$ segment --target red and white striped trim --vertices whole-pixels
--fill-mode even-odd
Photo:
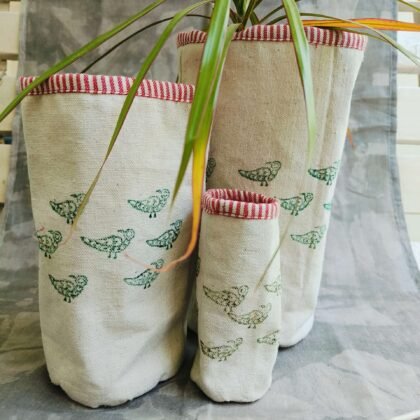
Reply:
[[[265,220],[277,219],[279,215],[279,206],[278,202],[275,198],[267,197],[261,194],[247,191],[243,191],[235,189],[211,189],[204,193],[202,201],[202,207],[205,212],[212,215],[218,215],[244,219]]]
[[[28,95],[40,95],[60,93],[79,93],[98,94],[121,95],[126,95],[133,84],[135,78],[120,76],[111,76],[80,74],[57,74],[52,76],[39,86],[31,91]],[[143,80],[137,92],[137,96],[167,100],[178,102],[192,102],[194,95],[194,86],[190,84],[183,84],[161,81]],[[30,75],[30,77],[21,77],[19,80],[21,91],[37,78]]]
[[[343,31],[337,31],[312,27],[305,27],[304,29],[309,43],[313,45],[324,45],[355,49],[364,51],[367,45],[368,37],[364,35]],[[289,25],[256,25],[234,34],[233,41],[261,41],[284,42],[290,42],[292,39]],[[179,47],[196,43],[204,43],[207,37],[207,33],[197,30],[189,32],[182,32],[177,35],[177,46]]]

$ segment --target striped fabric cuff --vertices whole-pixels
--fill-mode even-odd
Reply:
[[[205,212],[211,215],[218,215],[243,219],[266,220],[276,219],[279,215],[279,206],[278,202],[275,198],[267,197],[261,194],[233,189],[211,189],[204,193],[202,201],[202,207]]]
[[[344,31],[336,31],[327,29],[323,29],[315,27],[305,27],[304,30],[309,43],[313,45],[323,45],[355,49],[364,51],[367,45],[368,37],[360,34]],[[292,41],[291,33],[289,25],[279,24],[281,25],[256,25],[234,34],[233,41],[260,41],[283,42],[288,42]],[[204,31],[195,30],[190,32],[182,32],[177,35],[177,46],[179,47],[196,43],[203,43],[207,40],[207,35]]]
[[[135,78],[120,76],[91,75],[78,73],[76,74],[55,74],[29,93],[29,95],[40,95],[60,93],[78,93],[97,94],[120,95],[127,95],[129,90],[133,84]],[[180,102],[192,102],[194,95],[194,86],[190,84],[182,84],[163,81],[143,80],[135,96],[138,96]],[[22,77],[19,79],[20,89],[23,90],[37,78],[29,75],[29,77]]]

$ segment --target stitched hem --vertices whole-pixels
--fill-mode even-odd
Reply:
[[[312,27],[305,27],[304,29],[309,43],[313,45],[324,45],[355,49],[363,51],[367,48],[368,37],[363,35],[344,31],[337,31]],[[289,25],[256,25],[234,34],[233,41],[260,41],[283,42],[290,42],[292,39]],[[203,43],[207,40],[207,35],[204,31],[195,30],[190,32],[182,32],[177,35],[177,47],[183,46],[196,43]]]
[[[120,76],[111,76],[80,74],[57,74],[52,76],[28,94],[32,96],[61,93],[78,93],[97,94],[120,95],[127,95],[129,90],[133,84],[135,78]],[[178,102],[192,102],[194,95],[194,86],[190,84],[181,84],[163,81],[143,80],[135,96],[166,100]],[[23,90],[37,78],[33,76],[19,78],[20,89]]]

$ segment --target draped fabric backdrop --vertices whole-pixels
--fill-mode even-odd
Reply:
[[[195,346],[195,335],[190,337],[185,365],[177,377],[144,396],[116,409],[89,410],[69,400],[62,391],[49,382],[41,345],[37,297],[37,244],[33,237],[34,228],[31,211],[25,149],[20,120],[16,118],[8,199],[0,231],[0,409],[2,419],[25,419],[86,418],[94,419],[169,418],[212,418],[359,419],[388,418],[420,408],[420,324],[419,273],[410,249],[402,208],[395,152],[396,117],[396,54],[384,44],[371,40],[354,95],[351,122],[353,145],[347,144],[335,198],[320,300],[313,331],[301,344],[279,352],[272,389],[262,400],[251,405],[215,404],[208,400],[188,378]],[[21,29],[20,73],[26,75],[39,73],[92,38],[146,5],[147,1],[127,0],[117,4],[111,0],[25,0]],[[344,16],[377,16],[391,19],[396,13],[396,0],[302,0],[303,9]],[[133,75],[162,27],[158,27],[130,41],[92,69],[93,73]],[[175,79],[176,49],[172,40],[150,73],[149,78]],[[162,11],[153,14],[158,19],[191,2],[178,0],[163,6]],[[81,71],[98,53],[94,53],[69,67],[68,71]],[[203,24],[196,17],[180,29]],[[278,0],[267,1],[275,7]],[[132,31],[144,23],[134,25]]]

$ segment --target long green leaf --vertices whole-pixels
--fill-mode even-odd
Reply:
[[[397,49],[414,63],[418,66],[420,66],[420,58],[415,55],[408,50],[392,38],[383,32],[372,27],[366,24],[361,23],[355,20],[349,20],[321,14],[311,13],[303,13],[300,15],[305,16],[319,17],[321,18],[334,20],[343,22],[369,30],[373,32],[384,42],[388,43],[392,46]],[[343,28],[333,28],[335,29],[339,29],[343,30]]]
[[[163,23],[171,20],[175,16],[172,16],[167,18],[161,19],[150,24],[134,32],[128,36],[124,38],[98,57],[81,71],[81,73],[85,73],[91,69],[95,64],[102,60],[122,45],[131,39],[139,35],[149,29],[153,27]],[[210,17],[205,15],[199,14],[189,14],[185,17],[197,17],[205,19],[210,19]]]
[[[268,22],[267,25],[273,25],[283,20],[287,19],[287,15],[282,15]]]
[[[176,260],[172,262],[165,267],[165,271],[169,270],[181,262],[185,260],[191,255],[195,248],[198,238],[201,215],[201,199],[202,195],[207,151],[218,94],[222,77],[223,69],[229,47],[234,34],[240,24],[235,24],[228,27],[221,55],[218,59],[218,65],[214,75],[214,81],[212,89],[209,93],[209,99],[208,106],[198,132],[193,148],[193,177],[192,181],[193,187],[193,212],[192,231],[189,243],[184,254]]]
[[[203,0],[189,7],[182,10],[175,15],[166,27],[156,43],[144,61],[125,99],[122,109],[120,113],[104,159],[96,175],[79,207],[76,217],[73,224],[73,229],[75,229],[78,221],[81,216],[100,177],[102,171],[110,155],[128,114],[130,108],[133,102],[137,92],[145,76],[164,45],[178,23],[188,14],[194,10],[212,1],[213,0]]]
[[[254,12],[252,12],[250,18],[252,25],[256,25],[260,24],[260,21],[258,15]]]
[[[120,24],[91,41],[81,48],[68,56],[44,72],[16,96],[14,100],[0,113],[0,122],[19,104],[30,91],[38,86],[54,74],[60,71],[80,58],[96,48],[120,32],[128,27],[166,1],[167,0],[157,0],[139,12]]]
[[[254,10],[257,4],[257,0],[250,0],[247,6],[247,8],[242,20],[242,27],[245,28],[249,19],[254,12]]]
[[[416,6],[415,5],[403,0],[397,0],[401,3],[414,10],[418,12],[420,12],[420,8]]]
[[[304,29],[300,13],[295,0],[283,0],[283,4],[289,23],[298,66],[303,88],[306,106],[307,118],[308,142],[308,152],[309,160],[312,155],[312,151],[316,140],[316,133],[317,129],[316,118],[315,99],[313,85],[312,71],[309,44]]]
[[[241,22],[241,18],[239,16],[234,10],[230,9],[230,18],[233,23],[237,23]]]
[[[229,0],[218,0],[215,4],[203,53],[196,85],[194,100],[191,109],[187,128],[183,154],[175,186],[172,203],[174,202],[182,182],[191,156],[194,144],[197,139],[198,134],[209,104],[209,97],[212,91],[215,81],[215,76],[223,50],[227,30],[227,26],[229,15]]]
[[[284,6],[282,5],[272,10],[266,15],[262,18],[261,17],[260,23],[262,23],[266,21],[275,14],[280,11],[284,9]],[[300,1],[301,0],[296,0],[296,3]]]
[[[236,8],[237,12],[241,19],[241,21],[246,11],[250,0],[233,0],[233,2]]]

